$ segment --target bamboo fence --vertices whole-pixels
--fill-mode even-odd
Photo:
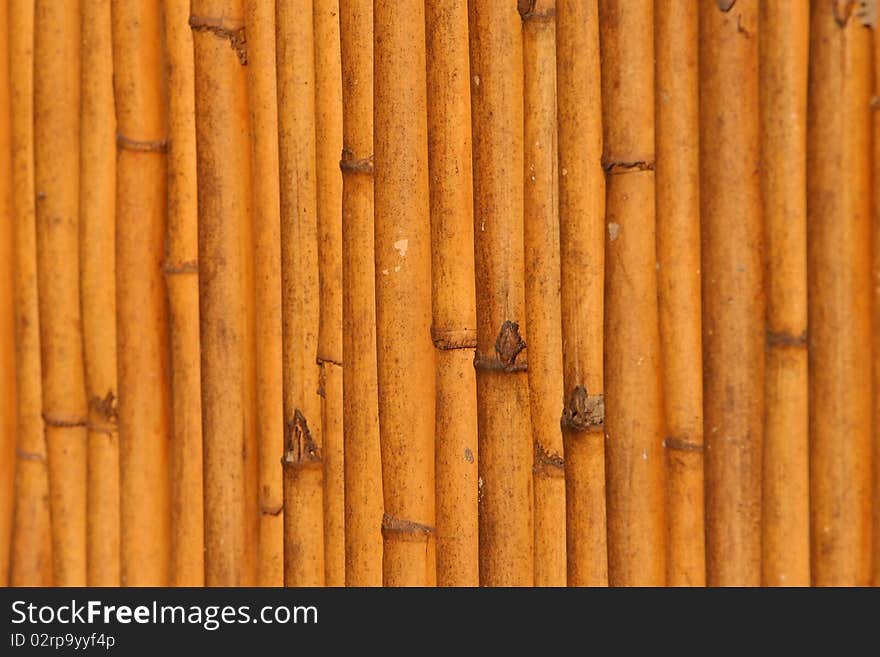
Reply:
[[[0,488],[0,583],[21,586],[599,586],[880,585],[880,44],[877,0],[810,2],[790,0],[301,0],[0,0]]]

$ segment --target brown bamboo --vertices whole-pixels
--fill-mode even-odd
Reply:
[[[873,142],[874,148],[873,185],[874,214],[873,233],[873,278],[874,282],[873,319],[873,374],[874,410],[873,423],[874,441],[873,462],[874,466],[873,477],[873,565],[872,582],[874,586],[880,586],[880,285],[877,284],[880,279],[880,193],[877,188],[880,184],[880,37],[877,33],[878,25],[875,21],[873,35],[874,73],[874,91],[872,99],[873,121]],[[876,16],[874,21],[880,20],[880,16]]]
[[[39,0],[35,7],[34,72],[34,140],[38,275],[42,364],[43,412],[48,457],[54,584],[61,586],[82,586],[86,584],[86,464],[87,456],[86,419],[87,407],[83,368],[78,256],[80,51],[80,1],[61,3],[50,0]]]
[[[383,533],[383,583],[390,586],[430,585],[436,581],[435,561],[434,438],[435,410],[435,355],[430,335],[431,313],[430,207],[428,186],[425,27],[424,3],[374,0],[374,50],[375,228],[376,305],[380,435],[384,502]]]
[[[204,584],[204,524],[199,339],[198,248],[195,111],[192,32],[188,24],[189,4],[186,0],[176,0],[164,3],[165,30],[164,39],[167,66],[168,126],[168,188],[167,255],[164,267],[169,306],[172,431],[171,436],[170,471],[171,536],[170,583],[175,586],[200,586]]]
[[[14,227],[12,220],[12,179],[10,99],[10,51],[8,38],[9,22],[9,0],[3,0],[0,4],[0,33],[3,37],[0,46],[0,209],[5,219],[0,230],[0,308],[0,586],[6,586],[9,582],[14,507],[16,450],[16,389],[14,299],[15,291],[13,261]]]
[[[257,554],[257,583],[261,586],[280,586],[283,582],[283,508],[282,471],[278,461],[283,435],[281,296],[280,204],[278,170],[277,110],[274,6],[261,0],[248,0],[246,7],[248,62],[247,72],[252,132],[252,159],[254,248],[253,252],[256,350],[256,414],[259,457],[259,534]]]
[[[342,294],[342,176],[339,167],[339,159],[342,146],[342,93],[339,14],[339,0],[314,0],[315,63],[316,158],[318,242],[320,306],[317,358],[320,368],[321,413],[323,433],[322,455],[324,468],[324,495],[325,585],[342,587],[345,583],[344,463],[343,455]]]
[[[603,330],[605,249],[605,181],[601,163],[602,147],[602,120],[597,0],[557,0],[558,164],[563,357],[564,408],[562,418],[565,464],[568,583],[574,586],[599,586],[608,584],[606,534],[605,484]]]
[[[10,0],[8,33],[10,73],[11,117],[13,261],[16,345],[15,364],[17,403],[15,498],[10,583],[14,586],[52,585],[52,569],[48,479],[45,435],[42,417],[41,365],[38,302],[34,172],[34,4],[32,0]]]
[[[607,371],[605,412],[609,583],[613,585],[662,585],[666,582],[664,460],[662,449],[663,422],[660,377],[654,206],[654,136],[653,3],[649,0],[603,0],[599,3],[604,131],[603,163],[607,176],[606,218],[608,234],[606,249],[605,363]]]
[[[82,0],[82,45],[80,191],[80,276],[86,392],[88,400],[87,582],[89,586],[120,586],[120,522],[119,437],[116,418],[117,387],[115,269],[116,122],[114,118],[113,59],[110,0]]]
[[[455,0],[451,2],[426,1],[428,140],[432,242],[432,336],[436,350],[436,418],[435,477],[437,584],[441,586],[476,586],[479,582],[477,483],[478,472],[476,383],[473,360],[476,343],[476,324],[473,245],[473,212],[467,0]]]
[[[704,525],[702,355],[701,346],[698,64],[698,8],[696,3],[669,3],[655,0],[656,103],[656,202],[658,295],[665,419],[665,440],[667,483],[667,584],[674,586],[705,586],[705,548]]]
[[[198,195],[199,300],[200,318],[202,416],[204,477],[205,583],[210,586],[241,584],[243,577],[242,555],[244,535],[244,394],[245,305],[242,282],[242,237],[250,202],[250,157],[247,84],[245,71],[244,16],[242,0],[193,0],[189,23],[193,29]]]
[[[372,0],[340,0],[340,20],[343,116],[343,147],[340,163],[343,178],[342,221],[343,333],[343,385],[346,584],[352,586],[377,586],[382,584],[382,545],[381,526],[383,503],[379,437],[375,321],[375,286],[373,248],[373,63]]]
[[[301,418],[317,451],[310,452],[317,458],[322,444],[319,367],[317,363],[317,347],[319,316],[318,246],[316,196],[315,76],[313,17],[313,2],[307,0],[301,3],[276,3],[276,35],[281,207],[282,271],[283,373],[284,416],[287,432]],[[285,474],[285,585],[321,585],[324,580],[324,531],[312,531],[306,519],[318,514],[322,517],[323,493],[309,488],[323,486],[323,476],[303,474],[295,488],[289,485],[290,476]],[[310,507],[319,503],[319,510]],[[288,561],[297,555],[297,561]]]
[[[523,21],[524,88],[524,232],[526,321],[530,334],[529,353],[531,367],[528,372],[531,423],[534,446],[534,518],[535,586],[565,586],[567,582],[563,443],[559,412],[563,396],[559,234],[557,188],[556,133],[556,0],[523,0],[517,4]]]
[[[469,12],[472,94],[475,258],[477,329],[477,351],[475,360],[478,401],[480,503],[480,585],[533,585],[534,579],[533,489],[532,484],[533,447],[530,423],[526,356],[525,321],[523,229],[523,61],[521,20],[514,3],[469,3]]]
[[[758,0],[740,0],[731,6],[730,2],[707,2],[700,4],[700,142],[704,388],[707,583],[711,585],[759,585],[761,576],[761,463],[764,380],[764,304],[761,206],[759,168],[758,45]]]
[[[809,31],[809,5],[801,2],[771,3],[761,3],[760,26],[760,71],[762,196],[767,246],[767,326],[762,509],[762,584],[767,585],[810,586],[808,392],[807,359],[806,144],[807,82]]]
[[[852,13],[852,3],[831,2],[812,6],[810,30],[810,58],[807,137],[808,285],[809,302],[811,578],[814,585],[864,585],[871,582],[871,453],[870,362],[871,336],[870,293],[871,151],[870,131],[871,65],[870,33]]]

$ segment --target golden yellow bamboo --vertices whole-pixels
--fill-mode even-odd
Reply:
[[[168,124],[168,188],[167,255],[164,266],[169,305],[172,430],[170,460],[171,489],[170,584],[174,586],[200,586],[204,584],[204,526],[199,335],[198,228],[194,82],[192,33],[188,23],[189,1],[175,0],[164,4],[165,29],[164,40],[167,66]]]
[[[430,333],[431,311],[430,211],[428,189],[425,29],[424,3],[375,0],[374,11],[375,244],[377,341],[380,433],[384,503],[383,532],[383,583],[390,586],[426,586],[436,582],[435,560],[434,439],[435,407],[435,355]]]
[[[8,34],[10,65],[10,100],[12,175],[12,221],[14,240],[12,254],[15,287],[14,291],[16,344],[15,365],[17,401],[15,496],[12,549],[9,581],[13,586],[52,585],[52,572],[49,491],[45,435],[41,413],[42,404],[35,207],[34,168],[34,4],[32,0],[10,0]]]
[[[526,322],[529,330],[529,357],[531,366],[528,375],[532,433],[534,442],[534,514],[535,586],[565,586],[567,581],[564,460],[560,416],[560,403],[563,398],[559,228],[558,217],[556,131],[556,0],[523,0],[517,4],[523,21],[524,89],[524,156],[525,160],[524,229]]]
[[[373,30],[372,0],[340,0],[343,119],[343,147],[340,163],[343,179],[342,220],[343,332],[343,385],[346,584],[352,586],[378,586],[382,584],[382,566],[383,554],[381,528],[383,504],[379,435],[375,323],[375,286],[373,248]]]
[[[284,419],[288,434],[292,425],[301,421],[315,446],[310,459],[319,458],[321,443],[321,426],[320,369],[317,362],[319,311],[318,246],[316,195],[315,73],[313,18],[313,2],[307,0],[301,3],[276,3],[276,44],[281,205],[283,362]],[[297,516],[305,513],[311,518],[316,512],[322,518],[323,493],[309,487],[323,487],[323,476],[303,472],[294,488],[289,485],[290,476],[285,473],[285,585],[321,585],[324,580],[324,531],[311,531],[309,522]],[[298,495],[295,500],[287,496],[294,491]],[[317,503],[322,506],[316,511],[310,506]]]
[[[87,497],[88,553],[87,581],[89,586],[120,586],[120,524],[119,435],[117,425],[117,384],[115,268],[116,127],[113,82],[113,53],[110,0],[82,0],[82,44],[80,194],[80,277],[86,386],[88,405],[88,489]]]
[[[86,400],[83,364],[78,253],[79,211],[80,1],[61,3],[50,0],[40,0],[35,4],[34,81],[34,142],[38,272],[42,366],[43,410],[48,458],[54,570],[54,584],[61,586],[82,586],[86,584],[86,483],[87,475]]]
[[[339,0],[314,0],[315,61],[316,81],[315,85],[318,248],[320,296],[320,311],[317,358],[320,367],[321,414],[323,434],[322,455],[324,470],[324,495],[325,585],[342,587],[345,583],[345,541],[343,427],[342,317],[342,178],[339,166],[339,159],[342,146],[342,93],[339,14]]]
[[[869,357],[871,346],[871,109],[871,34],[853,13],[853,3],[831,2],[812,6],[810,26],[810,56],[807,140],[807,188],[810,408],[810,489],[811,575],[813,585],[865,585],[871,583],[871,366]]]
[[[760,9],[760,69],[762,196],[767,246],[767,326],[762,509],[762,581],[763,585],[810,586],[808,386],[807,365],[806,129],[809,28],[809,5],[802,2],[763,2]]]
[[[475,361],[478,399],[480,499],[479,503],[480,585],[532,585],[534,581],[533,489],[532,484],[533,445],[530,422],[526,356],[525,310],[523,232],[523,63],[521,19],[513,3],[469,3],[473,128],[477,350]]]
[[[606,414],[606,457],[609,584],[615,585],[663,585],[666,580],[666,543],[662,400],[661,396],[654,209],[654,92],[653,3],[649,0],[601,0],[599,6],[602,65],[602,95],[604,127],[603,164],[607,175],[606,310],[605,316]]]
[[[566,535],[569,584],[575,586],[599,586],[608,584],[606,536],[605,484],[603,331],[605,240],[605,180],[601,164],[602,146],[602,120],[597,0],[557,0],[558,167],[563,356],[564,408],[561,421],[564,441],[566,495]]]
[[[872,241],[873,247],[873,325],[872,329],[873,341],[873,380],[874,402],[873,429],[874,435],[873,466],[873,533],[872,562],[873,566],[872,579],[873,586],[880,586],[880,283],[880,226],[880,192],[876,191],[880,183],[880,37],[877,33],[879,25],[875,22],[873,36],[874,88],[871,104],[873,112],[873,128],[874,160],[873,165],[874,217]],[[880,17],[875,16],[876,22]]]
[[[197,160],[198,172],[198,226],[202,417],[204,473],[205,583],[210,586],[239,585],[244,579],[242,556],[244,536],[244,394],[245,305],[242,282],[242,236],[250,205],[250,153],[243,4],[241,0],[193,0],[189,23],[193,30]]]
[[[705,548],[704,525],[702,357],[701,342],[698,69],[698,7],[696,3],[669,3],[655,0],[656,106],[656,199],[658,294],[665,417],[665,441],[667,480],[667,584],[671,586],[705,586]]]
[[[254,248],[253,252],[256,352],[256,413],[259,457],[259,534],[257,554],[257,583],[261,586],[279,586],[283,584],[283,505],[282,472],[278,459],[279,451],[283,446],[282,351],[281,310],[281,231],[278,169],[277,111],[274,6],[261,0],[248,0],[246,7],[248,62],[247,72],[252,132],[252,157]]]
[[[763,422],[765,324],[762,249],[763,231],[760,194],[758,76],[758,0],[739,0],[735,2],[706,2],[700,4],[700,143],[704,376],[704,396],[707,584],[712,585],[759,585],[761,576],[761,458]]]
[[[476,325],[473,241],[473,210],[467,1],[463,0],[426,2],[426,37],[429,163],[432,242],[432,336],[436,350],[436,421],[435,472],[437,584],[441,586],[477,586],[479,582],[477,483],[478,476],[476,383],[473,360],[476,343]]]

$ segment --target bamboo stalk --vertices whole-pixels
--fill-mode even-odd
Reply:
[[[432,239],[432,336],[437,353],[435,446],[437,584],[441,586],[477,586],[479,582],[478,522],[477,410],[476,383],[473,360],[476,343],[476,323],[473,245],[474,240],[467,4],[466,0],[455,0],[451,2],[426,1],[428,142]]]
[[[306,0],[300,3],[278,3],[276,7],[276,45],[278,80],[280,182],[281,196],[283,365],[283,409],[288,435],[300,418],[315,446],[311,457],[319,458],[321,444],[321,399],[318,393],[320,384],[317,351],[319,315],[318,249],[316,194],[315,77],[313,18],[313,2]],[[290,475],[285,474],[285,584],[290,586],[319,585],[324,584],[324,531],[312,531],[309,520],[317,513],[323,518],[323,493],[309,487],[323,487],[323,476],[303,474],[296,487],[289,484]],[[320,509],[310,508],[317,503]]]
[[[810,586],[808,386],[807,363],[806,134],[809,10],[807,3],[764,3],[760,4],[760,70],[762,194],[767,250],[767,326],[762,509],[762,583],[766,585]]]
[[[320,299],[320,309],[317,356],[320,369],[321,413],[323,434],[324,493],[325,585],[342,587],[345,583],[345,546],[342,340],[342,177],[339,167],[339,157],[342,147],[342,94],[339,7],[339,0],[314,0],[314,17],[316,83],[315,87],[318,244]]]
[[[698,6],[694,3],[666,3],[655,0],[656,104],[656,200],[658,293],[665,420],[665,440],[667,483],[667,583],[672,586],[705,586],[702,359],[701,342],[698,71]]]
[[[204,474],[205,582],[208,586],[239,585],[243,579],[244,503],[244,394],[245,305],[242,282],[242,237],[250,202],[250,150],[244,39],[243,4],[241,0],[193,0],[189,23],[193,29],[198,195],[198,223],[202,417]]]
[[[762,247],[762,230],[759,167],[758,46],[758,1],[740,0],[731,6],[731,2],[703,3],[700,8],[700,136],[704,382],[707,583],[711,585],[759,585],[761,576],[761,472],[765,328]]]
[[[525,333],[518,324],[525,320],[523,229],[523,63],[521,19],[513,3],[469,3],[472,100],[476,300],[477,322],[477,350],[475,361],[478,402],[480,502],[480,585],[532,585],[534,581],[533,489],[532,484],[533,445],[530,425]]]
[[[86,419],[87,407],[83,369],[78,257],[80,50],[80,2],[57,3],[52,0],[39,0],[35,6],[34,82],[34,140],[38,275],[42,364],[43,412],[48,457],[54,584],[61,586],[82,586],[86,584],[86,502],[87,456]]]
[[[873,173],[874,206],[873,243],[873,280],[874,284],[873,311],[873,368],[874,414],[873,421],[874,441],[873,462],[874,466],[873,479],[873,567],[872,582],[874,586],[880,586],[880,356],[880,290],[880,234],[880,193],[877,189],[880,184],[880,37],[877,33],[878,23],[873,24],[874,92],[872,97],[874,158]],[[875,22],[880,18],[875,16]]]
[[[602,146],[602,120],[597,0],[557,0],[558,151],[561,289],[562,310],[564,409],[561,421],[565,453],[566,525],[568,584],[575,586],[598,586],[608,584],[606,534],[605,483],[603,329],[605,250],[605,181],[601,164]]]
[[[282,471],[277,461],[283,433],[281,298],[280,204],[278,171],[277,110],[274,5],[258,0],[248,0],[246,7],[246,24],[248,43],[248,86],[252,132],[252,154],[254,249],[253,253],[256,351],[256,416],[259,453],[259,532],[257,566],[257,583],[261,586],[280,586],[283,582],[283,506]]]
[[[602,68],[602,95],[604,126],[603,164],[607,175],[606,310],[605,314],[606,418],[606,455],[609,582],[613,585],[663,585],[666,579],[664,461],[662,450],[663,423],[660,378],[654,207],[653,2],[602,0],[599,5]]]
[[[380,436],[384,501],[383,534],[383,583],[389,586],[425,586],[436,582],[435,557],[434,443],[435,407],[435,355],[430,336],[431,316],[430,211],[428,186],[425,27],[424,3],[374,0],[374,32],[375,228],[376,305]]]
[[[167,254],[164,267],[169,305],[172,427],[170,461],[171,546],[170,583],[175,586],[202,586],[204,582],[204,527],[199,320],[198,227],[193,44],[191,31],[188,24],[189,2],[178,0],[164,4],[168,107],[168,189]]]
[[[530,335],[529,350],[531,365],[528,374],[532,434],[534,442],[534,520],[535,586],[565,586],[567,582],[563,443],[558,405],[563,398],[559,226],[558,219],[556,141],[556,0],[523,0],[518,4],[523,23],[524,85],[524,156],[525,160],[524,229],[526,321]]]
[[[807,140],[808,280],[809,303],[811,572],[813,585],[864,585],[871,582],[871,461],[870,354],[871,345],[870,286],[871,158],[870,133],[871,63],[870,34],[852,14],[852,3],[836,2],[813,6],[810,30],[810,57]]]
[[[42,416],[41,368],[34,174],[34,5],[33,0],[10,0],[8,34],[10,66],[11,119],[13,260],[16,345],[15,364],[17,403],[15,497],[10,582],[13,586],[52,585],[52,555],[46,441]]]
[[[350,586],[377,586],[382,584],[382,545],[381,526],[383,502],[379,437],[375,320],[375,286],[373,248],[373,36],[372,0],[340,0],[343,119],[343,147],[340,165],[343,178],[342,221],[343,331],[343,385],[346,584]]]
[[[110,0],[82,0],[82,81],[80,179],[80,276],[86,392],[88,400],[87,581],[90,586],[120,586],[120,520],[119,437],[116,414],[117,388],[115,265],[116,128],[113,83],[113,57]]]

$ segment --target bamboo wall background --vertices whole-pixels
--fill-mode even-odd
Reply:
[[[0,583],[13,585],[312,586],[880,585],[880,41],[876,0],[37,0],[0,0]]]

